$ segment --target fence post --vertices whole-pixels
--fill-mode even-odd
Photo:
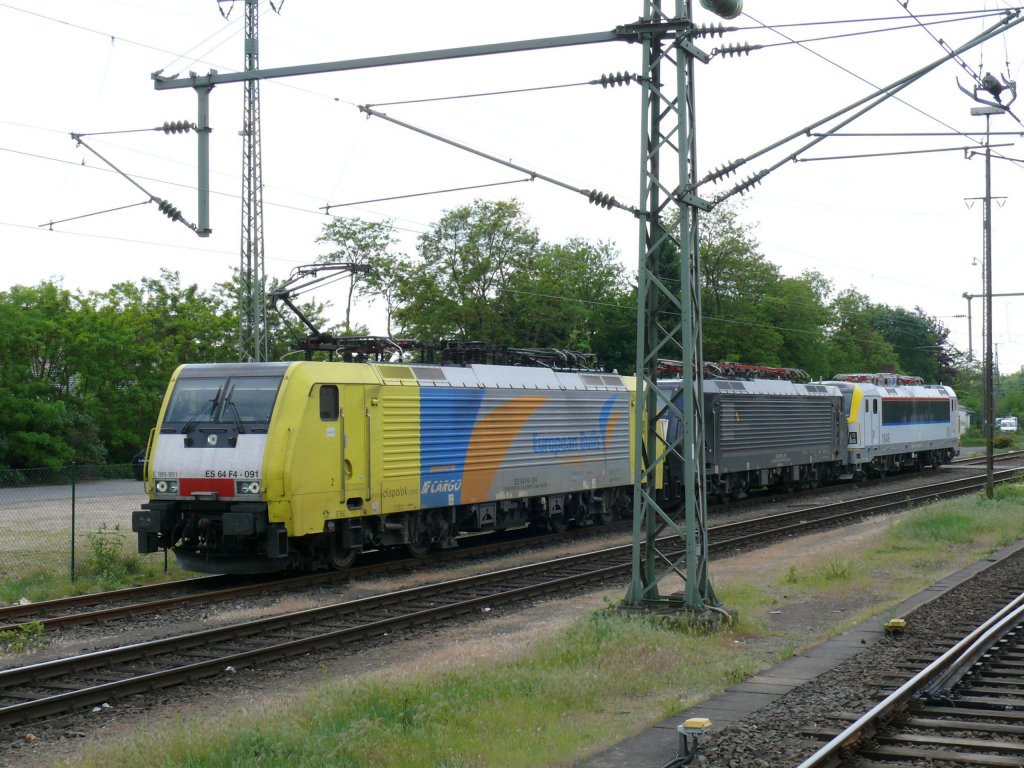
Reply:
[[[70,573],[72,583],[76,580],[75,545],[76,525],[76,492],[77,470],[77,463],[73,462],[71,466],[71,575]]]

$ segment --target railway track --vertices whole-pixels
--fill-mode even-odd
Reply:
[[[995,454],[993,458],[994,462],[998,463],[1008,461],[1020,461],[1024,455],[1024,451],[1018,450]],[[962,456],[951,461],[950,464],[955,465],[968,464],[970,465],[984,463],[987,461],[987,456],[983,453],[979,455],[966,457]]]
[[[445,582],[198,632],[0,671],[0,725],[12,725],[65,714],[130,695],[147,693],[300,654],[443,623],[455,617],[478,617],[498,607],[628,578],[631,562],[631,544]],[[781,537],[837,525],[915,504],[983,488],[986,478],[978,476],[939,483],[914,493],[907,490],[715,526],[709,530],[709,547],[719,555],[768,544]],[[656,542],[661,552],[672,559],[682,554],[682,542],[667,537]],[[999,472],[1000,481],[1019,478],[1018,469]]]
[[[964,765],[980,768],[1024,765],[1024,593],[1020,593],[983,623],[931,659],[920,661],[918,670],[904,683],[803,762],[798,768],[870,768],[898,763],[903,766]],[[802,735],[821,736],[813,730]]]
[[[495,556],[524,548],[550,545],[629,528],[627,521],[613,526],[597,526],[560,533],[531,534],[498,540],[483,535],[475,544],[470,540],[459,548],[435,554],[428,558],[389,558],[383,553],[372,553],[367,564],[349,568],[342,572],[330,571],[303,574],[284,578],[211,576],[167,582],[113,591],[73,596],[46,601],[0,607],[0,631],[14,631],[39,623],[48,633],[80,625],[95,625],[182,608],[334,584],[352,579],[410,570],[420,567]]]
[[[211,576],[162,583],[107,592],[73,596],[47,601],[0,607],[0,631],[15,632],[32,624],[40,624],[45,632],[53,632],[83,625],[96,625],[188,607],[339,583],[347,580],[508,553],[526,547],[540,547],[578,540],[587,536],[630,531],[629,520],[611,525],[570,530],[566,532],[537,534],[528,530],[529,537],[512,535],[501,538],[486,535],[465,540],[459,548],[434,554],[425,559],[387,557],[384,553],[372,553],[367,562],[342,572],[329,571],[283,578]],[[729,505],[731,511],[765,502],[757,498]],[[786,498],[795,499],[801,494],[795,493]]]
[[[416,568],[506,554],[527,547],[540,547],[568,542],[595,535],[629,531],[632,523],[626,521],[606,526],[598,526],[558,533],[538,534],[529,530],[501,538],[485,535],[465,540],[459,548],[433,554],[427,559],[396,558],[372,552],[365,563],[341,572],[332,571],[281,578],[210,576],[142,586],[107,592],[73,596],[47,601],[0,607],[0,631],[17,631],[31,624],[40,624],[47,633],[82,625],[97,625],[182,608],[339,583],[351,579],[411,570]],[[732,512],[770,501],[772,496],[750,498],[725,506]],[[1006,462],[1024,456],[1024,451],[1001,454],[996,459]],[[953,463],[962,465],[983,460],[979,459],[958,459]],[[792,502],[800,498],[800,491],[785,496]],[[871,480],[865,487],[875,488],[879,483]],[[847,486],[837,486],[838,491]]]

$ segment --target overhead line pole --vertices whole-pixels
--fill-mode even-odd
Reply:
[[[991,154],[990,137],[986,135],[985,142],[985,197],[983,209],[984,275],[985,308],[984,319],[985,359],[985,396],[984,400],[986,449],[986,496],[991,500],[994,495],[994,432],[993,427],[994,409],[992,355],[993,348],[992,331],[992,270],[991,215],[992,211],[991,182]],[[989,130],[991,113],[986,113],[986,134]]]
[[[697,242],[697,208],[708,204],[696,197],[693,78],[694,55],[706,62],[710,57],[693,46],[692,0],[676,0],[672,16],[662,11],[660,2],[645,0],[645,15],[638,23],[622,25],[612,31],[264,70],[247,67],[245,72],[171,78],[153,73],[154,87],[159,90],[189,87],[208,90],[218,84],[411,63],[617,41],[640,43],[644,48],[642,209],[634,213],[641,218],[641,300],[638,304],[638,380],[636,398],[635,465],[646,454],[647,460],[634,476],[634,515],[643,535],[634,539],[634,561],[642,549],[644,561],[627,597],[632,604],[684,606],[698,611],[718,604],[707,577],[706,498],[704,486],[704,463],[701,320]],[[686,462],[685,493],[686,519],[685,530],[659,507],[654,497],[659,467],[672,454]],[[673,403],[671,395],[658,388],[657,376],[658,357],[681,357],[690,367],[684,374],[683,410]],[[656,534],[668,526],[687,541],[687,554],[674,556],[658,550]],[[683,434],[669,444],[660,438],[656,425],[666,412],[673,412],[684,424]],[[668,574],[682,574],[685,567],[685,601],[660,596],[658,585]],[[729,18],[738,15],[742,0],[700,0],[710,11]],[[670,232],[667,223],[675,209],[681,210],[678,224]],[[677,280],[682,290],[669,288]]]
[[[243,184],[241,222],[241,248],[239,274],[239,360],[258,362],[268,360],[266,281],[263,218],[263,200],[259,79],[250,79],[245,82],[242,135],[243,143]],[[258,38],[259,0],[245,0],[245,72],[254,72],[259,70],[259,43]]]
[[[708,576],[707,506],[705,476],[702,328],[697,212],[710,206],[691,191],[697,188],[694,77],[694,57],[707,63],[709,56],[693,46],[692,0],[675,0],[674,21],[684,23],[671,40],[651,37],[644,40],[642,139],[640,258],[638,284],[635,423],[643,427],[634,432],[634,514],[631,582],[624,601],[631,608],[706,613],[708,608],[721,608]],[[658,475],[670,457],[683,468],[683,509],[665,509],[658,503]],[[682,403],[675,397],[676,389],[658,382],[658,359],[680,355]],[[741,4],[702,0],[702,4],[720,15],[737,15]],[[644,23],[669,19],[660,3],[646,0]],[[667,531],[687,544],[682,553],[659,544],[659,535]],[[684,579],[683,591],[665,595],[659,587],[672,575]],[[665,435],[658,424],[670,414],[682,424],[682,430]],[[671,227],[672,214],[677,214],[677,223]]]

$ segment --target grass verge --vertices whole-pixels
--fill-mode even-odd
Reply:
[[[841,558],[821,558],[816,551],[772,570],[727,577],[715,586],[724,603],[740,612],[739,623],[715,634],[603,609],[578,618],[567,630],[497,664],[466,663],[446,673],[382,673],[359,679],[325,681],[302,695],[289,696],[212,716],[182,718],[114,743],[101,744],[75,756],[69,765],[101,768],[115,762],[120,768],[261,766],[427,766],[453,768],[566,765],[709,696],[798,650],[807,641],[771,624],[772,609],[782,601],[828,606],[853,597],[860,599],[858,616],[875,614],[945,574],[1024,535],[1024,490],[1002,489],[997,500],[971,499],[946,502],[906,513],[867,535],[856,548],[843,548]],[[832,619],[820,634],[832,634],[858,618],[847,615],[839,625]]]
[[[116,589],[168,580],[187,578],[195,575],[179,569],[173,557],[169,559],[165,573],[163,556],[141,556],[134,550],[135,542],[128,532],[118,526],[100,525],[96,530],[83,534],[84,546],[78,549],[75,577],[72,581],[70,570],[70,555],[44,546],[19,552],[16,559],[10,552],[0,568],[0,604],[17,602],[21,600],[36,602],[68,596]]]

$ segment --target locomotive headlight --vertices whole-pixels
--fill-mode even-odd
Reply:
[[[178,484],[177,480],[158,480],[155,485],[156,492],[160,494],[171,494],[176,495],[178,492]]]
[[[261,490],[260,482],[257,480],[247,480],[243,481],[236,481],[236,495],[259,495]]]

